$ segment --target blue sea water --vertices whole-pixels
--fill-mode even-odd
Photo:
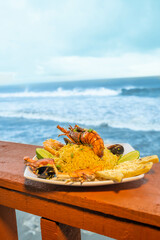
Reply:
[[[70,125],[78,124],[83,127],[95,129],[104,140],[105,143],[122,143],[126,142],[132,145],[135,149],[139,150],[141,156],[157,154],[160,158],[160,77],[146,77],[142,78],[138,78],[98,80],[68,82],[29,84],[13,86],[0,86],[0,140],[1,140],[40,145],[48,138],[58,139],[63,142],[63,138],[58,138],[59,131],[56,127],[59,125],[66,128]],[[20,239],[27,240],[32,239],[36,240],[41,239],[40,232],[39,218],[33,215],[17,211],[18,231]],[[107,239],[109,238],[81,230],[82,239]]]
[[[66,128],[69,124],[73,125],[78,124],[83,127],[95,129],[104,140],[105,143],[116,142],[128,142],[136,149],[140,151],[141,156],[153,154],[158,154],[160,157],[160,149],[159,145],[160,139],[160,77],[145,77],[141,78],[127,78],[121,79],[93,80],[68,82],[29,84],[13,86],[0,86],[0,139],[2,140],[26,143],[42,145],[43,141],[48,138],[58,139],[59,131],[55,126],[59,125]],[[58,140],[63,141],[63,137]]]

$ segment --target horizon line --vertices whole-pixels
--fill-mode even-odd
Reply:
[[[0,87],[14,86],[23,85],[30,84],[28,85],[41,84],[56,83],[64,83],[71,82],[90,81],[107,80],[105,81],[110,80],[126,79],[146,78],[152,78],[150,77],[156,78],[160,78],[160,75],[152,75],[148,76],[138,76],[132,77],[134,76],[130,77],[132,76],[127,77],[123,77],[115,78],[117,77],[109,78],[100,78],[92,79],[94,78],[90,79],[92,78],[87,79],[67,80],[58,80],[50,81],[44,82],[46,81],[34,82],[25,82],[21,83],[5,84],[1,84],[0,82]]]

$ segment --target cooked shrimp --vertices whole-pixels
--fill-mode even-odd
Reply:
[[[47,139],[47,140],[43,142],[43,145],[45,149],[51,153],[56,156],[59,156],[59,154],[58,150],[65,145],[60,142],[56,140],[51,139]]]

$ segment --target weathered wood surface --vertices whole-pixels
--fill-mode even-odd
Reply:
[[[81,240],[81,238],[80,229],[75,228],[64,224],[54,222],[44,218],[41,218],[41,230],[42,240]]]
[[[5,240],[18,240],[17,226],[16,219],[15,209],[10,208],[0,205],[0,239]]]
[[[155,164],[150,172],[146,174],[144,179],[133,182],[107,186],[95,187],[78,187],[58,186],[41,183],[36,182],[24,179],[23,175],[24,173],[24,168],[23,157],[26,155],[33,157],[35,153],[36,146],[6,142],[0,142],[0,186],[6,188],[29,194],[33,196],[68,204],[87,209],[97,211],[97,212],[135,221],[160,227],[160,163]]]
[[[0,204],[5,205],[9,207],[13,207],[22,211],[34,214],[50,220],[42,223],[42,234],[45,240],[49,240],[47,238],[51,237],[54,231],[57,237],[62,236],[61,230],[65,230],[65,228],[55,230],[55,224],[52,225],[52,221],[56,222],[61,223],[68,226],[68,225],[76,228],[83,229],[90,231],[113,238],[120,240],[143,240],[141,239],[150,240],[150,239],[155,240],[160,239],[160,228],[123,219],[104,214],[94,211],[89,210],[82,208],[56,202],[52,200],[47,200],[43,198],[36,197],[32,195],[27,194],[9,190],[4,188],[0,188],[0,194],[1,198],[0,200]],[[47,235],[47,229],[51,229],[53,226],[53,228]],[[70,228],[67,227],[66,230]],[[67,235],[64,236],[67,238]],[[70,240],[70,238],[66,239]]]

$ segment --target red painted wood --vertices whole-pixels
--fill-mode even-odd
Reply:
[[[27,212],[40,216],[42,216],[46,219],[48,219],[48,222],[45,221],[45,225],[42,230],[43,237],[50,238],[55,230],[49,231],[47,233],[47,229],[51,229],[51,225],[54,228],[52,221],[56,222],[61,223],[60,226],[67,225],[66,230],[69,229],[68,225],[76,228],[83,229],[97,233],[103,235],[116,239],[123,240],[151,240],[155,240],[160,239],[160,228],[150,226],[150,225],[143,224],[114,217],[94,211],[89,210],[65,204],[61,204],[57,202],[34,196],[15,191],[12,191],[4,188],[0,188],[0,204],[5,205],[9,207],[14,207],[19,210]],[[58,236],[61,236],[61,231],[66,228],[61,228],[60,231],[56,229],[56,233],[59,233]]]
[[[81,240],[81,238],[80,229],[63,224],[48,220],[49,219],[41,218],[41,228],[42,240]]]
[[[15,209],[10,208],[0,205],[0,239],[3,240],[18,240],[17,230],[16,217],[15,213]]]
[[[24,171],[24,167],[23,158],[25,155],[34,156],[35,152],[36,146],[23,144],[4,142],[0,142],[0,186],[29,194],[43,198],[73,205],[111,215],[143,223],[145,223],[160,227],[160,163],[155,164],[150,172],[146,174],[144,179],[133,182],[114,185],[98,187],[91,187],[79,188],[63,186],[55,186],[53,185],[40,183],[24,179],[23,175]]]

